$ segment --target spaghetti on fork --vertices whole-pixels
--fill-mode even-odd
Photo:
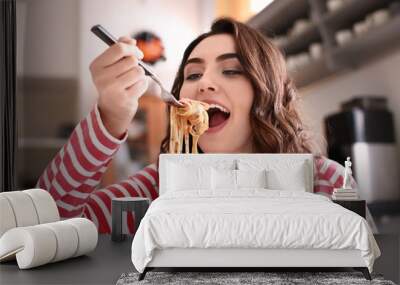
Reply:
[[[190,134],[192,137],[192,146],[191,153],[198,153],[198,149],[197,146],[199,137],[209,128],[209,119],[207,111],[209,108],[209,104],[199,101],[184,98],[179,101],[185,105],[178,108],[171,105],[170,118],[170,132],[169,153],[182,153],[183,142],[185,142],[185,153],[190,153],[189,138]]]

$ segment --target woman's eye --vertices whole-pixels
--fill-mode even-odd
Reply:
[[[199,73],[194,73],[187,75],[185,79],[188,80],[195,80],[201,77],[201,74]]]
[[[223,74],[228,75],[235,75],[242,74],[242,71],[238,70],[225,70],[224,69]]]

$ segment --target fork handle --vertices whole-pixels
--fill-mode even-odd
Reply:
[[[98,24],[98,25],[93,26],[90,30],[108,45],[110,46],[118,42],[116,38],[112,35],[102,26]],[[145,73],[145,75],[151,76],[157,83],[161,84],[160,80],[158,78],[148,65],[143,62],[144,61],[138,60],[138,64],[144,69]]]

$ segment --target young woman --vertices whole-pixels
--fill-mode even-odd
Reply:
[[[298,96],[287,73],[283,56],[271,42],[255,30],[241,23],[228,19],[220,19],[213,24],[210,32],[201,35],[190,44],[185,52],[171,92],[179,99],[188,98],[206,102],[216,108],[210,116],[210,129],[200,137],[199,148],[201,152],[210,153],[315,153],[315,164],[314,192],[330,195],[335,187],[340,187],[343,182],[343,166],[319,155],[312,143],[311,138],[305,129],[295,106]],[[103,189],[97,189],[99,182],[111,159],[126,138],[126,131],[136,112],[139,98],[146,90],[148,84],[143,70],[138,64],[137,58],[142,56],[141,52],[136,48],[134,40],[124,37],[94,60],[90,68],[99,96],[97,104],[87,117],[76,127],[68,142],[51,162],[38,181],[38,187],[48,190],[57,203],[61,216],[66,217],[84,216],[92,220],[98,226],[100,233],[109,233],[111,229],[111,201],[113,197],[132,196],[141,196],[155,199],[158,195],[158,175],[156,163],[149,165],[126,180]],[[124,218],[124,224],[129,232],[134,232],[133,216],[128,212]],[[161,145],[161,152],[168,152],[168,135]]]

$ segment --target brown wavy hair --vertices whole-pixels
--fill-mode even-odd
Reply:
[[[247,77],[251,82],[254,92],[254,99],[250,113],[250,118],[253,140],[253,150],[258,153],[316,153],[316,148],[310,136],[310,132],[306,130],[295,105],[299,98],[298,94],[287,72],[284,57],[276,46],[259,32],[244,24],[229,18],[220,18],[213,23],[209,32],[202,34],[189,44],[185,51],[171,91],[174,96],[178,99],[184,79],[184,65],[193,50],[202,40],[213,35],[222,34],[231,34],[234,40],[239,60]],[[168,126],[167,134],[161,144],[160,153],[168,153],[170,135]]]

